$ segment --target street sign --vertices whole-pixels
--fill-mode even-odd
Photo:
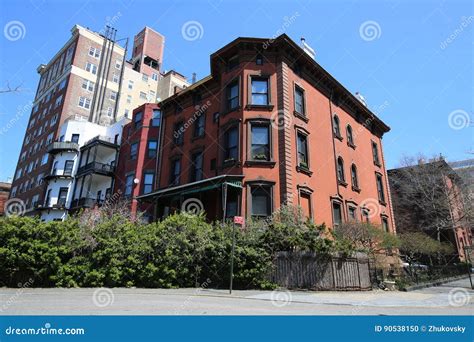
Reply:
[[[234,223],[236,224],[243,225],[244,223],[244,217],[240,216],[234,216]]]

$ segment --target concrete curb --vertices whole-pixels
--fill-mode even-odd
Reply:
[[[469,277],[468,275],[464,275],[462,276],[461,276],[446,278],[439,279],[435,281],[423,283],[421,284],[413,285],[401,290],[401,291],[408,292],[415,290],[416,290],[429,287],[443,285],[441,284],[447,283],[453,281],[464,279]]]

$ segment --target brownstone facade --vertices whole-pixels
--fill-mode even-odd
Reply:
[[[285,34],[270,43],[265,39],[243,38],[237,39],[211,55],[211,75],[189,87],[184,91],[162,102],[161,152],[156,183],[158,188],[151,194],[139,196],[139,200],[156,203],[156,216],[166,215],[181,208],[188,198],[200,199],[210,219],[236,215],[259,217],[267,216],[286,203],[300,205],[307,216],[316,222],[334,226],[346,220],[367,220],[381,225],[390,232],[395,232],[382,147],[382,136],[389,128]]]

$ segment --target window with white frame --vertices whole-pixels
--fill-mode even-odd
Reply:
[[[115,101],[116,101],[117,97],[117,92],[113,91],[111,91],[110,96],[110,100]]]
[[[116,60],[115,63],[115,68],[119,70],[121,69],[122,65],[122,61],[118,60]]]
[[[94,91],[95,85],[95,83],[89,80],[85,79],[83,79],[82,86],[82,88],[90,92]]]
[[[91,100],[89,98],[83,97],[79,97],[79,101],[78,106],[86,109],[90,109]]]
[[[119,75],[114,73],[112,78],[112,82],[117,83],[119,83]]]
[[[90,47],[89,52],[89,56],[91,56],[95,58],[99,58],[101,53],[101,50],[97,48],[94,47]]]
[[[95,75],[97,72],[97,65],[96,65],[92,63],[87,62],[86,67],[86,71],[87,71]]]

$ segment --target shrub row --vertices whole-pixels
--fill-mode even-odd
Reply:
[[[232,245],[232,225],[206,222],[203,216],[184,214],[175,214],[160,222],[148,223],[135,222],[118,215],[96,220],[84,220],[79,217],[69,219],[63,222],[41,222],[38,218],[24,217],[13,217],[0,219],[0,286],[16,287],[28,282],[34,287],[158,287],[162,288],[199,286],[204,283],[215,288],[228,286],[230,253]],[[236,247],[234,269],[234,287],[239,288],[268,288],[273,285],[268,281],[271,270],[273,256],[276,251],[297,249],[314,250],[329,253],[334,243],[321,236],[325,226],[318,227],[300,220],[295,221],[295,216],[289,213],[288,217],[275,217],[269,222],[249,222],[244,229],[236,228]],[[287,223],[287,218],[294,221]]]

